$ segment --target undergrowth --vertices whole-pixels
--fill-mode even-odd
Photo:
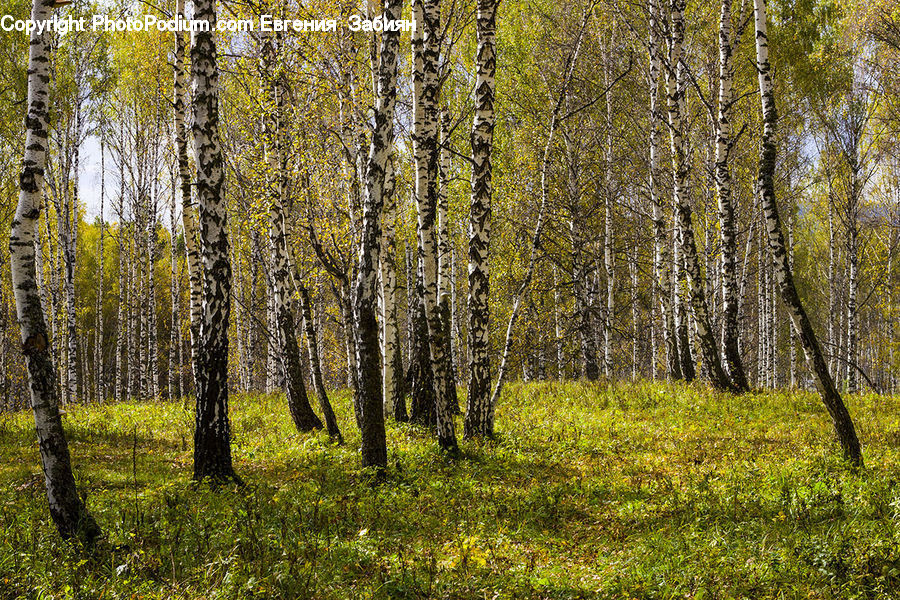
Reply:
[[[388,423],[390,468],[385,482],[375,486],[358,467],[358,437],[346,392],[332,398],[348,444],[332,446],[325,433],[296,434],[282,396],[240,395],[232,399],[234,465],[248,486],[214,491],[190,483],[192,415],[180,402],[69,407],[64,417],[78,483],[106,537],[91,549],[61,542],[49,520],[31,414],[0,415],[0,598],[229,598],[900,598],[900,491],[900,424],[897,397],[856,396],[849,399],[864,446],[866,469],[856,472],[841,462],[828,419],[814,393],[717,394],[700,385],[543,383],[509,385],[498,409],[496,440],[462,443],[462,456],[452,461],[442,455],[429,431],[405,424]]]

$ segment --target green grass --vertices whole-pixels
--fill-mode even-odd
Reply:
[[[389,423],[390,468],[387,483],[372,486],[358,469],[358,438],[346,393],[333,397],[347,445],[330,446],[326,434],[300,435],[293,430],[282,397],[237,396],[232,403],[235,465],[249,487],[215,492],[190,485],[192,415],[177,402],[70,408],[65,418],[78,482],[107,539],[91,552],[60,541],[49,520],[30,413],[0,415],[0,598],[717,598],[900,598],[900,467],[900,398],[873,396],[850,398],[864,447],[867,469],[856,473],[841,463],[828,420],[815,394],[718,395],[701,386],[549,384],[510,385],[498,411],[498,440],[484,444],[462,442],[463,455],[454,462],[443,457],[427,430]]]

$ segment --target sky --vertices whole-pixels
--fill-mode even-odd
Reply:
[[[85,221],[92,222],[99,214],[100,202],[101,182],[100,167],[101,163],[99,139],[93,136],[89,136],[82,145],[80,163],[81,171],[79,179],[79,196],[85,205]],[[117,176],[111,168],[113,163],[107,152],[106,164],[107,168],[106,194],[107,198],[104,217],[106,221],[116,221],[115,214],[110,208],[110,190],[116,190]]]

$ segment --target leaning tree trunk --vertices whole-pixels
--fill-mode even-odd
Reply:
[[[776,109],[768,52],[766,0],[754,0],[756,32],[756,59],[764,125],[762,134],[758,181],[760,199],[765,213],[769,247],[775,266],[775,274],[780,292],[803,346],[808,366],[816,378],[817,387],[831,418],[845,457],[855,465],[862,466],[863,460],[861,449],[852,419],[835,386],[811,323],[805,311],[795,286],[789,264],[775,196],[775,179],[776,153],[775,136],[778,117]]]
[[[263,133],[269,180],[269,237],[272,266],[271,281],[280,358],[284,369],[288,408],[297,431],[304,432],[322,428],[322,423],[311,407],[307,395],[291,300],[294,282],[290,267],[289,252],[285,230],[284,202],[285,186],[284,164],[281,151],[280,140],[282,125],[280,119],[282,92],[277,81],[276,49],[271,34],[264,37],[261,53],[261,75],[266,79],[267,109]]]
[[[692,218],[687,189],[689,165],[686,157],[682,118],[684,111],[686,86],[684,82],[685,68],[683,63],[684,23],[684,12],[685,0],[671,0],[671,34],[666,82],[667,86],[667,104],[674,176],[675,211],[678,222],[680,247],[688,282],[689,295],[694,314],[697,335],[704,365],[709,374],[713,386],[723,390],[733,389],[731,382],[723,371],[706,301],[703,278],[700,268],[693,231]]]
[[[316,327],[313,320],[311,299],[307,288],[303,285],[298,285],[304,329],[306,334],[312,382],[325,420],[326,428],[331,439],[339,444],[343,444],[343,438],[330,402],[327,393],[322,372]]]
[[[50,46],[48,33],[32,33],[30,38],[25,150],[19,181],[20,192],[17,209],[11,226],[10,243],[11,275],[33,409],[50,513],[57,528],[64,538],[75,536],[91,541],[100,534],[99,528],[87,510],[77,491],[66,440],[58,407],[59,395],[40,296],[36,281],[35,258],[35,239],[39,220],[44,172],[46,164],[49,117]],[[36,22],[48,20],[53,9],[52,0],[35,0],[31,18]]]
[[[239,480],[233,469],[230,444],[230,424],[228,414],[228,333],[231,299],[231,268],[228,249],[227,214],[224,198],[224,168],[218,128],[218,75],[216,46],[213,32],[216,28],[216,9],[214,0],[194,0],[194,19],[209,22],[209,31],[195,31],[191,51],[194,157],[197,168],[197,195],[199,202],[200,242],[202,261],[202,313],[196,387],[197,393],[194,444],[194,478],[198,480],[209,478],[215,482]]]
[[[436,430],[439,445],[444,451],[455,452],[458,448],[452,415],[447,394],[447,380],[446,332],[438,307],[438,253],[436,229],[439,159],[438,93],[440,89],[437,70],[440,45],[440,21],[439,0],[416,0],[417,12],[423,18],[415,20],[424,25],[415,45],[414,94],[414,148],[416,167],[415,189],[418,227],[418,250],[422,271],[423,306],[428,327],[428,344],[434,381]]]
[[[393,145],[393,125],[397,88],[397,68],[399,45],[399,31],[392,30],[383,32],[378,70],[377,93],[373,128],[367,164],[366,183],[359,253],[359,264],[355,289],[355,318],[357,378],[356,402],[360,412],[362,466],[383,470],[387,464],[387,452],[382,393],[382,377],[380,360],[378,326],[376,321],[377,271],[381,239],[381,217],[386,169]],[[385,0],[382,18],[386,21],[398,20],[402,7],[402,0]]]
[[[729,376],[734,387],[741,392],[748,391],[749,387],[740,357],[738,319],[739,299],[737,285],[737,235],[731,185],[732,181],[729,163],[729,155],[734,143],[731,119],[734,97],[733,87],[734,79],[733,54],[739,43],[741,31],[734,32],[731,11],[732,0],[722,0],[720,20],[719,49],[719,106],[716,130],[715,181],[717,190],[720,228],[720,239],[722,256],[723,316],[722,340],[725,362]],[[743,25],[743,14],[741,14],[741,30]]]
[[[192,370],[195,382],[198,380],[197,368],[199,364],[200,332],[200,325],[202,317],[202,272],[198,244],[197,206],[193,203],[185,122],[185,101],[184,68],[185,41],[183,33],[175,31],[174,78],[174,141],[177,154],[179,187],[181,196],[182,218],[189,286],[189,326]],[[176,0],[176,16],[184,17],[184,0]]]
[[[476,25],[477,46],[475,60],[476,75],[475,88],[475,111],[471,136],[473,169],[469,232],[469,316],[468,339],[469,367],[468,394],[463,437],[493,436],[494,408],[490,402],[490,367],[488,342],[489,308],[489,249],[491,217],[492,171],[491,158],[495,119],[494,106],[496,61],[495,56],[495,44],[497,0],[477,0]]]

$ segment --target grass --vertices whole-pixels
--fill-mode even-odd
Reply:
[[[898,397],[853,396],[850,403],[864,447],[867,469],[856,473],[841,462],[828,419],[814,394],[772,393],[732,397],[702,387],[643,383],[604,385],[546,383],[510,386],[498,410],[498,439],[487,443],[463,442],[461,459],[447,461],[428,432],[408,425],[389,424],[389,481],[373,487],[358,468],[358,438],[346,392],[333,399],[348,444],[332,447],[325,433],[301,436],[293,430],[282,396],[236,396],[232,406],[235,465],[249,487],[213,492],[190,484],[192,414],[179,403],[145,403],[69,409],[65,419],[78,482],[107,539],[90,551],[60,541],[49,519],[30,413],[0,415],[0,599],[15,598],[716,598],[900,598],[900,427]]]

